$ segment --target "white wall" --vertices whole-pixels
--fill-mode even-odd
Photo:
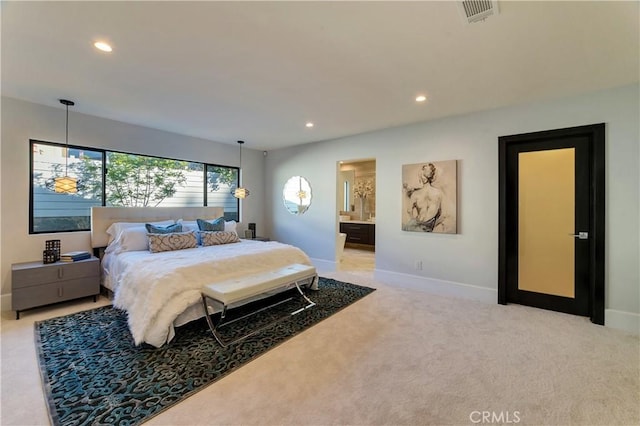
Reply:
[[[244,223],[256,222],[259,234],[299,246],[308,253],[320,268],[331,269],[335,266],[335,236],[338,231],[336,189],[337,161],[370,158],[377,160],[376,187],[376,278],[391,283],[481,299],[495,304],[497,283],[498,207],[498,136],[606,122],[606,184],[606,324],[638,332],[640,325],[640,176],[639,85],[634,85],[570,98],[472,114],[386,130],[330,141],[270,151],[265,161],[261,151],[251,150],[249,141],[243,149],[244,185],[253,191],[241,207]],[[45,239],[61,238],[64,250],[89,249],[89,236],[87,232],[37,235],[28,235],[29,139],[64,142],[64,110],[2,97],[2,137],[0,151],[0,275],[4,309],[9,309],[11,263],[40,259]],[[86,146],[238,166],[238,147],[85,115],[70,111],[70,142]],[[408,233],[400,230],[401,164],[458,159],[458,235]],[[310,181],[314,193],[311,208],[302,216],[292,216],[283,208],[281,190],[286,180],[293,175],[302,175]],[[423,271],[414,270],[415,260],[422,260]]]
[[[338,227],[336,215],[336,173],[338,161],[362,158],[375,158],[377,162],[376,251],[376,278],[391,283],[480,299],[495,303],[497,299],[498,249],[498,136],[606,122],[606,324],[638,332],[640,325],[640,230],[639,221],[640,211],[639,86],[633,85],[574,97],[472,114],[390,129],[324,142],[299,146],[270,152],[266,162],[266,222],[270,224],[269,234],[278,240],[300,246],[313,258],[317,266],[330,269],[335,266],[335,237]],[[401,165],[450,159],[458,160],[458,235],[447,235],[401,232]],[[285,211],[279,200],[283,183],[292,175],[302,175],[311,182],[314,197],[310,209],[302,217],[294,217]],[[415,271],[416,260],[422,261],[423,271]],[[438,108],[435,102],[428,108]]]
[[[90,249],[90,237],[88,232],[28,235],[29,203],[29,139],[58,142],[65,142],[65,110],[3,97],[1,107],[2,119],[1,162],[0,179],[1,185],[0,236],[0,270],[2,302],[2,310],[10,309],[7,296],[11,291],[11,263],[41,260],[45,239],[60,238],[63,251]],[[112,150],[233,166],[239,166],[239,147],[171,133],[87,115],[70,110],[69,127],[69,143]],[[243,185],[252,190],[251,196],[240,203],[242,224],[239,228],[240,235],[248,222],[256,222],[259,228],[264,226],[263,213],[264,193],[263,189],[264,159],[262,151],[250,149],[250,141],[246,142],[242,153]]]

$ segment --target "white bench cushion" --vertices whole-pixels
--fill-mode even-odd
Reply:
[[[235,278],[203,286],[202,293],[205,295],[226,305],[230,304],[259,295],[297,281],[314,276],[316,273],[315,267],[301,264],[293,264],[282,268],[252,275]]]

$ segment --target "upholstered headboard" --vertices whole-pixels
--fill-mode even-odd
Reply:
[[[106,231],[111,224],[117,222],[151,222],[172,219],[176,220],[181,219],[188,221],[193,221],[199,218],[204,219],[214,219],[224,215],[224,209],[221,207],[91,207],[91,244],[93,248],[106,247],[109,241],[109,237]]]

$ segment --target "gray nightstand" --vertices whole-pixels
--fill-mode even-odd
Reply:
[[[83,297],[93,296],[95,302],[97,296],[100,292],[100,262],[97,257],[74,262],[58,262],[44,265],[41,261],[12,264],[12,309],[16,311],[16,319],[19,319],[20,311],[36,307]]]

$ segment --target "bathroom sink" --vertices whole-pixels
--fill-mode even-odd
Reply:
[[[347,221],[351,220],[351,217],[348,215],[339,215],[339,218],[340,222]]]

